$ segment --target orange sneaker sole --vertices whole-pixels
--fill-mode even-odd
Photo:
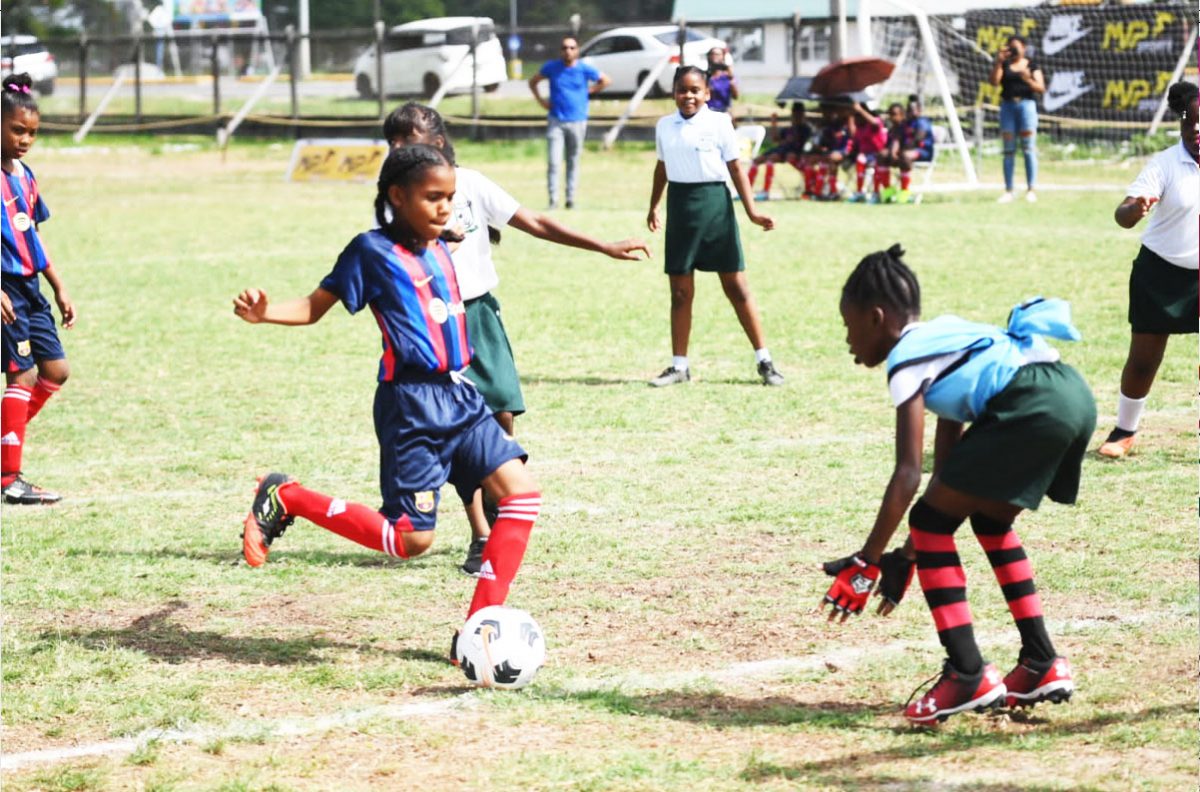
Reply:
[[[1098,452],[1101,456],[1114,459],[1119,459],[1131,453],[1134,442],[1134,435],[1117,441],[1105,442],[1099,447]]]
[[[261,531],[253,514],[249,514],[244,521],[243,540],[243,556],[250,567],[261,567],[267,560],[269,549],[263,541]]]

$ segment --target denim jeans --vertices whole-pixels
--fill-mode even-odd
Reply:
[[[550,206],[556,206],[557,202],[560,160],[565,159],[566,171],[566,201],[573,204],[578,180],[578,164],[586,132],[587,120],[566,122],[549,117],[547,135],[548,146],[547,183]]]
[[[1020,145],[1023,154],[1027,187],[1032,190],[1036,184],[1037,170],[1036,136],[1038,119],[1036,101],[1031,99],[1002,100],[1000,108],[1000,128],[1002,135],[1005,190],[1011,192],[1013,188],[1016,146]]]

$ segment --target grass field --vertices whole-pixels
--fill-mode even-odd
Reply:
[[[1116,465],[1089,456],[1078,507],[1045,506],[1019,520],[1058,649],[1072,658],[1080,690],[1070,704],[1014,714],[956,717],[937,730],[911,730],[898,714],[912,688],[939,669],[940,648],[919,591],[886,620],[868,614],[838,629],[812,613],[828,583],[816,565],[861,545],[892,466],[892,416],[882,372],[854,368],[836,306],[843,278],[863,254],[902,240],[924,287],[926,311],[1002,323],[1011,305],[1036,293],[1070,298],[1084,341],[1059,347],[1096,390],[1102,432],[1110,426],[1128,337],[1125,282],[1138,239],[1110,218],[1137,166],[1047,167],[1045,182],[1113,184],[1113,188],[1043,193],[1041,203],[995,207],[993,193],[932,194],[921,207],[769,203],[779,228],[768,235],[742,222],[750,277],[786,388],[758,386],[751,353],[714,279],[699,280],[690,385],[654,391],[644,381],[668,363],[668,295],[655,238],[655,261],[623,264],[507,232],[499,251],[502,299],[530,410],[517,424],[546,504],[509,602],[535,613],[548,634],[549,662],[533,686],[519,693],[472,691],[444,658],[451,631],[462,622],[473,584],[457,572],[468,530],[448,491],[434,550],[408,563],[376,555],[306,523],[294,525],[259,571],[241,564],[238,535],[256,473],[281,468],[315,488],[376,505],[377,454],[370,416],[379,337],[373,321],[335,310],[315,328],[248,327],[231,315],[230,297],[253,284],[279,298],[308,293],[371,212],[371,185],[284,184],[285,146],[237,146],[228,154],[117,145],[77,150],[44,140],[30,158],[55,217],[42,230],[77,304],[79,324],[64,336],[74,377],[30,428],[25,468],[34,481],[67,493],[59,507],[3,510],[3,750],[8,759],[25,752],[126,740],[106,754],[23,764],[0,776],[6,790],[525,789],[610,790],[1172,790],[1196,785],[1196,340],[1175,339],[1150,399],[1138,454]],[[635,148],[585,155],[580,209],[561,217],[604,238],[643,235],[653,153]],[[1018,638],[982,553],[965,531],[960,540],[984,653],[1006,671],[1015,660]],[[544,205],[539,146],[460,146],[461,161],[482,168],[533,209]]]

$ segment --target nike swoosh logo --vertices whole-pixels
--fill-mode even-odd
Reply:
[[[1096,86],[1087,86],[1060,93],[1047,93],[1043,101],[1044,109],[1048,112],[1053,112],[1063,107],[1073,101],[1077,98],[1091,91]]]
[[[10,205],[17,200],[17,197],[13,196],[15,197],[4,202],[4,204],[6,207]]]
[[[414,285],[418,288],[422,288],[427,285],[433,280],[433,276],[429,276],[423,279],[414,281]]]
[[[1048,35],[1044,37],[1043,44],[1043,55],[1050,56],[1055,54],[1065,49],[1075,42],[1084,37],[1090,32],[1090,28],[1089,29],[1077,30],[1063,37],[1052,38]]]

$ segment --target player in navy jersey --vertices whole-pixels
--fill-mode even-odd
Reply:
[[[448,249],[438,237],[451,220],[456,175],[450,161],[434,147],[416,145],[391,150],[380,173],[375,208],[380,227],[356,236],[342,252],[332,270],[309,296],[272,305],[263,291],[248,288],[234,299],[234,312],[248,322],[299,325],[315,324],[339,300],[352,314],[369,307],[383,335],[373,419],[380,448],[380,474],[383,503],[380,511],[308,490],[284,473],[271,473],[261,477],[251,511],[244,521],[243,554],[252,567],[266,562],[270,545],[298,516],[369,548],[404,559],[421,554],[431,546],[441,488],[448,480],[467,498],[480,486],[499,507],[469,612],[504,602],[540,508],[541,496],[524,464],[526,454],[513,438],[504,434],[476,389],[458,373],[471,362],[464,308]]]
[[[840,309],[854,361],[871,368],[886,361],[889,391],[896,409],[896,464],[872,530],[859,553],[823,565],[826,573],[836,578],[823,601],[831,606],[830,621],[861,612],[876,581],[880,581],[880,613],[885,615],[901,601],[915,567],[947,658],[939,681],[905,710],[910,722],[926,723],[971,709],[1067,701],[1075,688],[1068,662],[1056,652],[1046,629],[1030,563],[1012,524],[1023,509],[1036,509],[1044,496],[1067,505],[1076,501],[1083,458],[1095,426],[1096,410],[1090,388],[1075,370],[1059,361],[1059,354],[1043,337],[1078,340],[1065,301],[1035,299],[1012,310],[1006,329],[946,316],[920,323],[920,290],[915,276],[902,260],[903,250],[897,245],[864,258],[843,287]],[[982,658],[974,636],[963,571],[953,535],[967,519],[992,566],[1022,640],[1017,664],[1005,678]],[[908,515],[910,535],[903,549],[883,552],[921,483],[925,409],[938,416],[931,481]]]
[[[6,503],[32,505],[58,502],[61,496],[31,484],[22,476],[22,461],[27,425],[70,375],[49,304],[39,291],[39,273],[49,282],[65,328],[70,328],[76,320],[75,308],[59,274],[49,259],[39,237],[38,226],[50,216],[32,171],[21,162],[37,138],[41,115],[31,93],[32,79],[25,73],[5,77],[2,92],[2,152],[3,190],[2,235],[3,241],[2,274],[3,365],[7,382],[0,410],[0,462],[3,499]]]

